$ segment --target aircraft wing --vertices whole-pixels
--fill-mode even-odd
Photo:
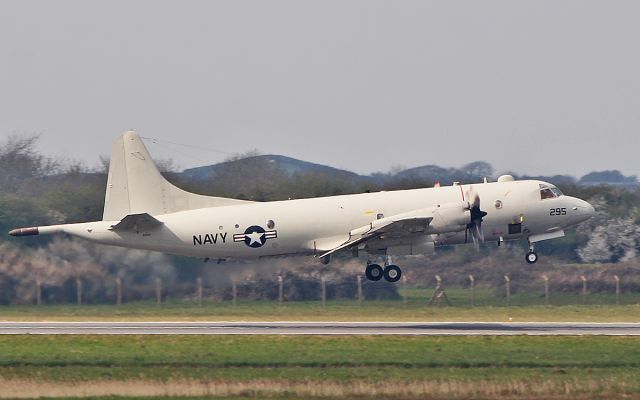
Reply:
[[[384,237],[389,238],[394,238],[407,236],[414,234],[425,232],[433,219],[433,216],[424,216],[418,215],[400,216],[386,218],[374,221],[369,224],[354,230],[349,233],[349,239],[342,244],[320,255],[320,258],[325,257],[342,250],[351,248],[372,239]]]
[[[161,226],[163,223],[147,213],[143,213],[139,214],[131,214],[126,216],[117,224],[112,226],[113,231],[130,231],[137,232],[142,229],[145,230],[155,228]]]

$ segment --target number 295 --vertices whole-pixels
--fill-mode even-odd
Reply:
[[[554,208],[550,209],[550,216],[559,216],[566,215],[567,213],[566,208],[562,207],[564,208]]]

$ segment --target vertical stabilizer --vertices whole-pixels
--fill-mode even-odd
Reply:
[[[161,175],[138,134],[129,130],[117,139],[113,146],[106,189],[103,220],[113,221],[120,220],[127,215],[145,213],[152,215],[158,215],[200,208],[243,204],[249,202],[225,198],[204,196],[190,193],[178,188],[170,183]]]

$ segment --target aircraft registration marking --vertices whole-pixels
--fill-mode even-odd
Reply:
[[[193,235],[193,245],[205,245],[209,244],[212,245],[217,244],[220,242],[224,244],[226,241],[227,236],[227,232],[222,233],[209,234],[201,235],[203,234]]]

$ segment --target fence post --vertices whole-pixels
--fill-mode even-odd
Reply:
[[[507,307],[510,307],[510,299],[511,295],[510,286],[510,279],[508,275],[504,275],[505,282],[506,288],[506,297]]]
[[[549,279],[547,275],[542,275],[542,277],[544,281],[544,285],[545,301],[545,305],[548,306],[549,304]]]
[[[236,280],[234,279],[232,279],[232,305],[235,306],[236,306],[237,302],[237,287]]]
[[[82,281],[78,278],[76,280],[76,284],[77,304],[79,307],[82,303]]]
[[[403,307],[406,307],[408,302],[407,289],[407,277],[406,275],[402,275],[402,291],[403,303]]]
[[[587,278],[583,275],[580,277],[582,281],[582,304],[587,304],[587,298],[588,294],[587,285]]]
[[[473,275],[469,274],[468,276],[470,283],[470,297],[471,307],[475,307],[475,279]]]
[[[155,280],[156,303],[157,305],[161,305],[162,298],[162,294],[161,279],[157,277]]]
[[[324,276],[322,276],[321,279],[321,288],[322,294],[321,292],[322,298],[322,305],[323,307],[326,306],[326,281]]]
[[[436,287],[432,296],[427,305],[431,306],[435,305],[439,307],[442,306],[443,299],[449,307],[451,304],[442,286],[442,280],[439,275],[435,275],[436,283]]]
[[[278,278],[279,289],[279,293],[278,300],[279,306],[282,306],[283,302],[283,279],[281,275],[278,275],[277,280]]]
[[[362,281],[362,277],[361,275],[357,275],[357,290],[358,304],[362,306],[363,300]]]
[[[116,277],[116,303],[117,305],[121,305],[122,303],[122,281],[120,277]]]
[[[620,279],[618,275],[614,275],[615,283],[615,287],[616,295],[615,300],[616,298],[616,305],[620,305]]]
[[[40,306],[42,301],[41,292],[41,284],[40,280],[36,280],[36,305]]]
[[[202,305],[203,287],[202,283],[202,279],[203,278],[199,277],[197,279],[197,296],[198,306],[201,307]]]

